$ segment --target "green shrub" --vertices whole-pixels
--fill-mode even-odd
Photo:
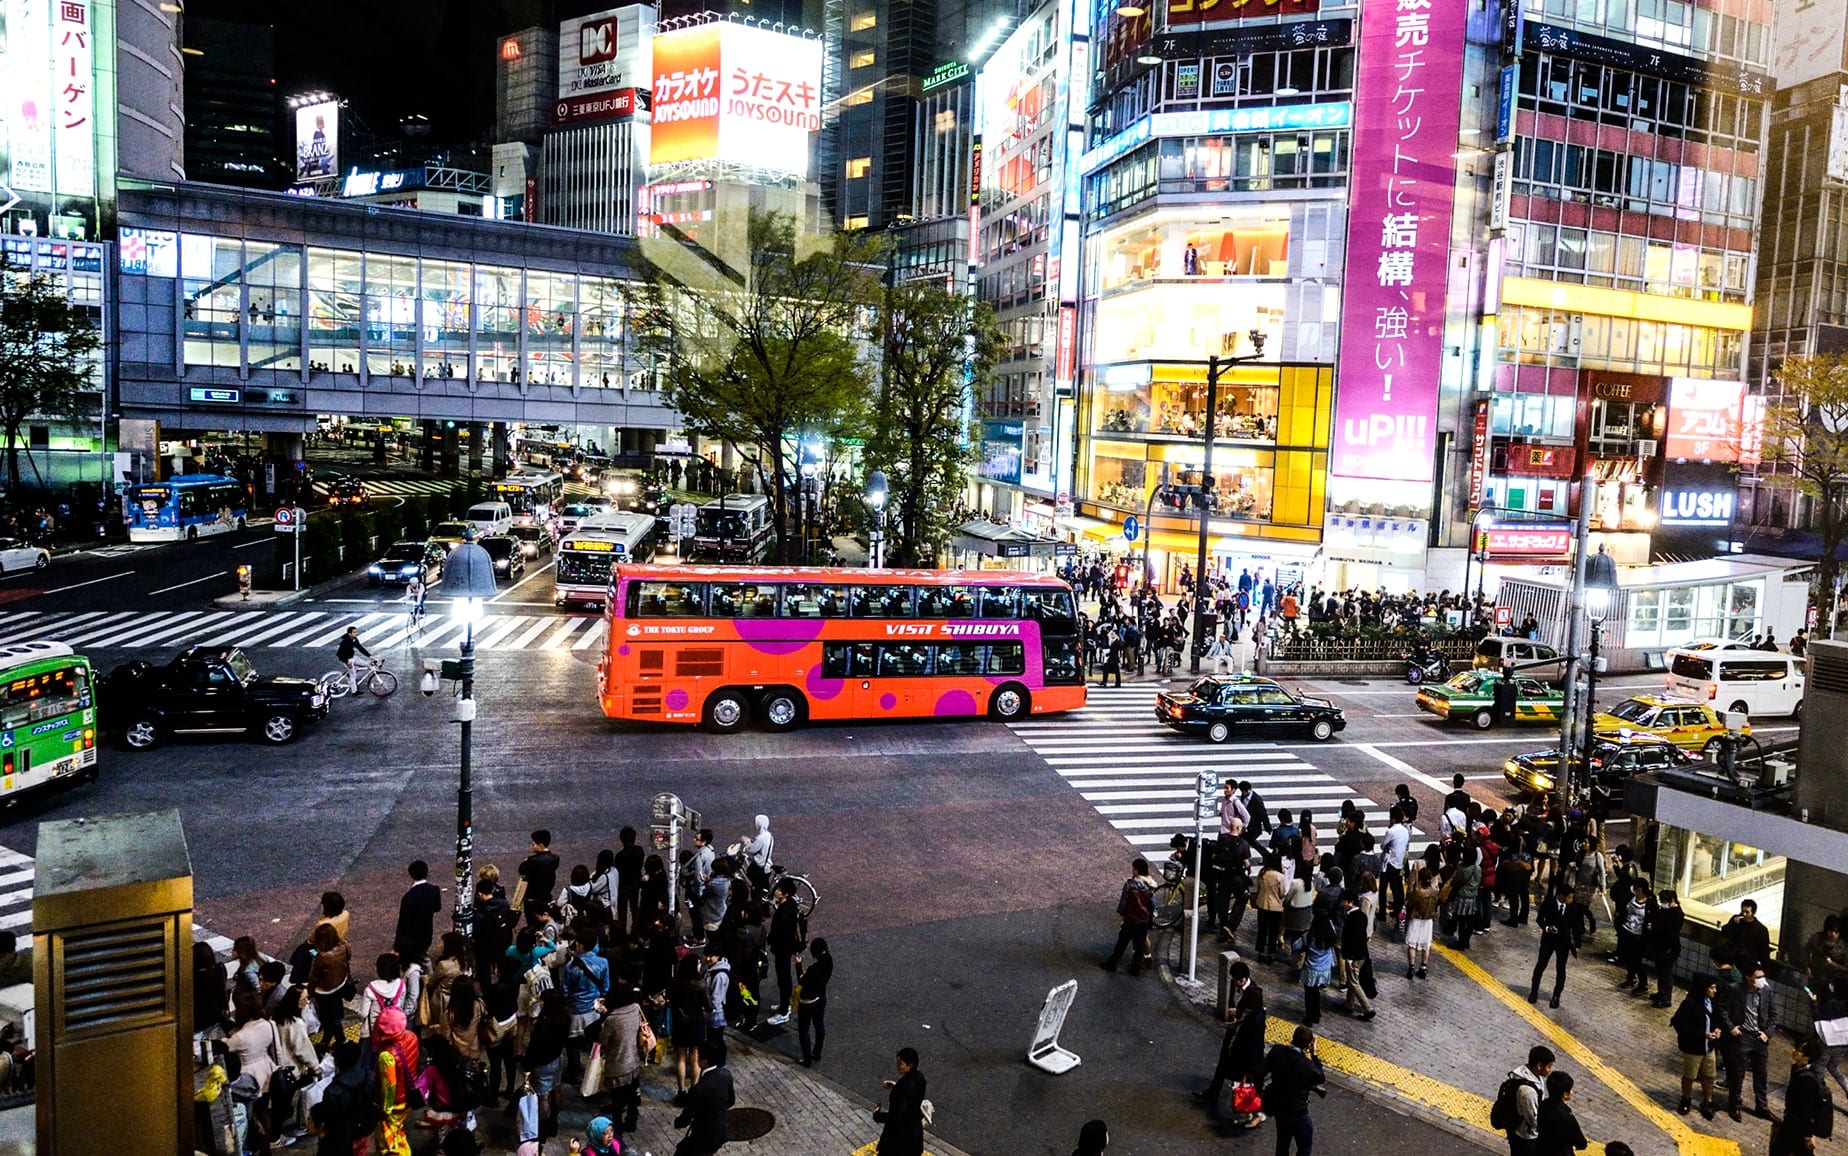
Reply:
[[[370,514],[352,512],[342,513],[339,523],[340,542],[345,546],[345,562],[348,568],[368,562],[372,549],[371,539],[375,521]]]
[[[341,573],[340,545],[341,541],[338,525],[331,518],[310,518],[304,534],[302,554],[306,568],[304,583],[324,581]]]

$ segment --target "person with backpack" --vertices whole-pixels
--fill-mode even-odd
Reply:
[[[418,1073],[419,1045],[417,1034],[409,1028],[406,1016],[399,1009],[385,1009],[378,1015],[371,1037],[371,1058],[374,1068],[372,1087],[376,1090],[377,1120],[373,1140],[373,1152],[378,1156],[411,1156],[411,1147],[406,1125],[410,1109],[411,1083]]]
[[[1125,951],[1133,945],[1134,953],[1130,967],[1131,976],[1140,975],[1143,964],[1153,962],[1148,933],[1152,922],[1154,888],[1148,860],[1139,856],[1132,862],[1132,873],[1122,886],[1116,911],[1122,921],[1114,951],[1099,966],[1106,971],[1115,971]]]
[[[582,1057],[586,1039],[594,1039],[596,1026],[602,1017],[602,1002],[609,989],[610,975],[608,962],[596,950],[594,931],[582,927],[576,934],[569,956],[557,972],[557,981],[571,1015],[564,1080],[565,1084],[576,1085],[582,1076]]]
[[[1325,1097],[1327,1093],[1323,1066],[1317,1055],[1314,1031],[1305,1024],[1295,1028],[1290,1045],[1279,1044],[1272,1047],[1265,1059],[1260,1080],[1265,1112],[1277,1123],[1277,1156],[1288,1156],[1293,1142],[1298,1156],[1309,1156],[1313,1148],[1314,1126],[1309,1111],[1309,1094]]]
[[[352,1156],[362,1150],[376,1126],[379,1112],[377,1096],[369,1081],[372,1059],[359,1044],[342,1041],[333,1048],[334,1072],[319,1101],[308,1113],[308,1131],[318,1138],[317,1156]]]
[[[779,880],[773,891],[774,904],[766,941],[773,959],[779,991],[777,1010],[765,1020],[769,1025],[780,1026],[788,1023],[791,1017],[790,1000],[794,986],[793,961],[804,949],[807,939],[807,921],[796,902],[794,885],[787,880]]]
[[[1773,1121],[1768,1156],[1808,1156],[1816,1150],[1816,1140],[1833,1138],[1834,1107],[1823,1062],[1824,1044],[1814,1035],[1796,1044],[1792,1057],[1793,1064],[1786,1092],[1785,1113],[1782,1121]]]
[[[376,959],[377,978],[366,985],[362,990],[361,1015],[364,1035],[370,1035],[382,1010],[392,1008],[409,1013],[414,1004],[408,997],[408,986],[402,974],[402,965],[396,952],[385,952]]]
[[[1542,1044],[1530,1049],[1526,1065],[1509,1072],[1500,1085],[1490,1111],[1490,1126],[1507,1134],[1510,1156],[1537,1156],[1538,1148],[1540,1109],[1545,1096],[1546,1080],[1552,1071],[1557,1058],[1554,1052]]]

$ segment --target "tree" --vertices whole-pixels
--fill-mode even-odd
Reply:
[[[868,462],[888,474],[890,544],[888,555],[894,566],[928,566],[937,563],[954,528],[952,513],[963,488],[971,458],[964,405],[972,390],[979,390],[1000,353],[1002,338],[991,308],[968,297],[951,293],[933,280],[895,286],[886,292],[881,311],[881,381],[867,446]]]
[[[688,431],[727,444],[742,454],[769,494],[782,561],[799,561],[800,544],[790,530],[797,440],[806,434],[831,438],[856,429],[868,407],[871,372],[864,359],[864,336],[879,301],[880,241],[861,232],[805,237],[789,215],[751,210],[742,254],[734,262],[684,243],[661,241],[644,248],[644,280],[630,295],[634,353],[665,371],[665,400],[679,412]]]
[[[4,437],[6,475],[13,488],[20,484],[19,454],[20,432],[32,418],[54,419],[75,427],[93,422],[98,398],[93,380],[101,340],[84,307],[71,304],[58,278],[6,268],[0,270],[0,436]]]
[[[1839,567],[1837,552],[1848,530],[1848,356],[1837,354],[1787,357],[1775,374],[1781,386],[1781,400],[1765,407],[1761,456],[1763,464],[1771,469],[1761,471],[1760,478],[1764,485],[1791,489],[1811,500],[1815,529],[1821,541],[1816,600],[1819,607],[1827,607],[1834,591]]]

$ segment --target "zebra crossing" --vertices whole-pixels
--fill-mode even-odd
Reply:
[[[22,947],[30,944],[35,867],[35,861],[32,857],[0,845],[0,930],[12,931],[19,939]],[[215,934],[195,924],[193,941],[207,943],[222,959],[231,951],[232,941],[227,937]]]
[[[455,479],[374,477],[361,479],[368,492],[375,497],[426,496],[432,494],[446,494],[461,483]],[[324,495],[331,492],[332,481],[320,480],[314,483],[314,491]]]
[[[56,641],[80,649],[167,649],[194,644],[232,646],[253,650],[272,648],[317,649],[331,647],[349,627],[358,627],[363,641],[374,653],[402,646],[441,648],[459,644],[467,626],[432,612],[415,628],[403,604],[388,604],[389,608],[368,612],[293,609],[265,611],[226,610],[171,612],[0,612],[0,646],[29,641]],[[475,625],[476,651],[528,650],[579,651],[601,648],[608,624],[598,617],[545,614],[500,614],[491,612],[489,617]]]
[[[1249,781],[1275,821],[1280,810],[1312,810],[1322,830],[1331,831],[1343,801],[1353,800],[1376,837],[1389,825],[1386,808],[1317,769],[1295,752],[1270,742],[1214,746],[1197,737],[1181,735],[1154,720],[1155,687],[1091,688],[1084,710],[1011,724],[1011,729],[1073,788],[1140,853],[1165,856],[1174,833],[1193,830],[1197,773],[1210,769],[1223,780]]]

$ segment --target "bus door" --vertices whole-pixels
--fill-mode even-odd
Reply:
[[[838,712],[847,717],[874,717],[878,709],[877,704],[881,694],[877,676],[878,644],[869,642],[828,642],[823,644],[823,666],[820,690],[822,694],[838,686],[836,694],[845,710]]]

